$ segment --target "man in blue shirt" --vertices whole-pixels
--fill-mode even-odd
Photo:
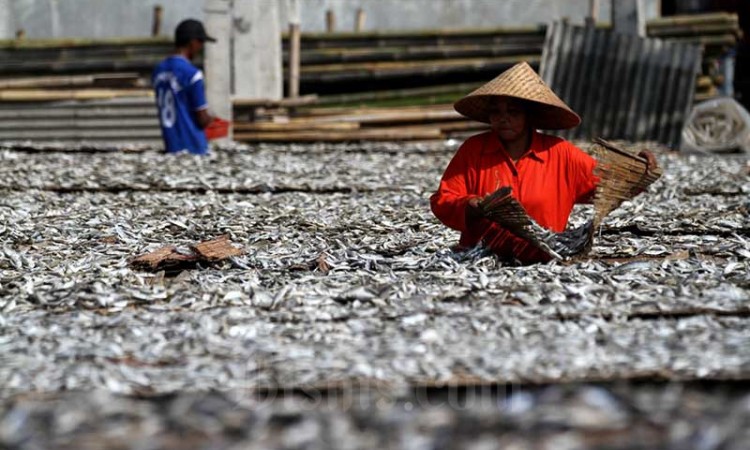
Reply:
[[[215,42],[213,38],[207,35],[202,23],[196,20],[188,19],[180,23],[175,30],[175,53],[158,64],[153,73],[152,82],[155,91],[160,123],[166,151],[172,153],[187,151],[194,154],[207,154],[209,149],[204,130],[213,120],[208,111],[208,106],[205,96],[203,72],[190,62],[198,55],[203,48],[206,41]]]

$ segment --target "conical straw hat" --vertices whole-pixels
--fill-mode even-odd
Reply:
[[[550,89],[533,69],[525,62],[521,62],[510,68],[494,79],[458,101],[454,105],[455,110],[463,115],[480,122],[489,123],[489,113],[495,99],[502,96],[520,99],[532,102],[534,107],[530,115],[532,126],[539,129],[567,129],[572,128],[580,124],[581,118],[571,109]]]

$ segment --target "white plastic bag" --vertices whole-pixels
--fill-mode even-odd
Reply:
[[[682,130],[682,136],[681,151],[695,153],[722,153],[735,151],[739,149],[750,154],[750,113],[732,98],[726,97],[706,101],[694,106]]]

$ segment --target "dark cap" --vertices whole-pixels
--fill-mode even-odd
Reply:
[[[187,19],[178,24],[175,30],[175,42],[179,44],[188,42],[193,39],[196,39],[202,42],[216,42],[215,38],[208,36],[203,25],[200,21],[192,19]]]

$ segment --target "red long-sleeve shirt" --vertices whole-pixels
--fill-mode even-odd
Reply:
[[[512,194],[540,225],[555,232],[564,231],[574,204],[589,201],[599,180],[593,175],[595,160],[569,142],[556,137],[534,132],[529,151],[515,163],[507,154],[496,133],[490,131],[469,138],[460,148],[449,164],[443,176],[438,189],[431,197],[431,208],[436,217],[447,226],[461,232],[460,247],[471,247],[482,241],[501,257],[514,258],[526,263],[548,261],[548,256],[526,241],[484,219],[467,224],[465,212],[468,201],[474,197],[482,197],[504,186],[512,186]]]

